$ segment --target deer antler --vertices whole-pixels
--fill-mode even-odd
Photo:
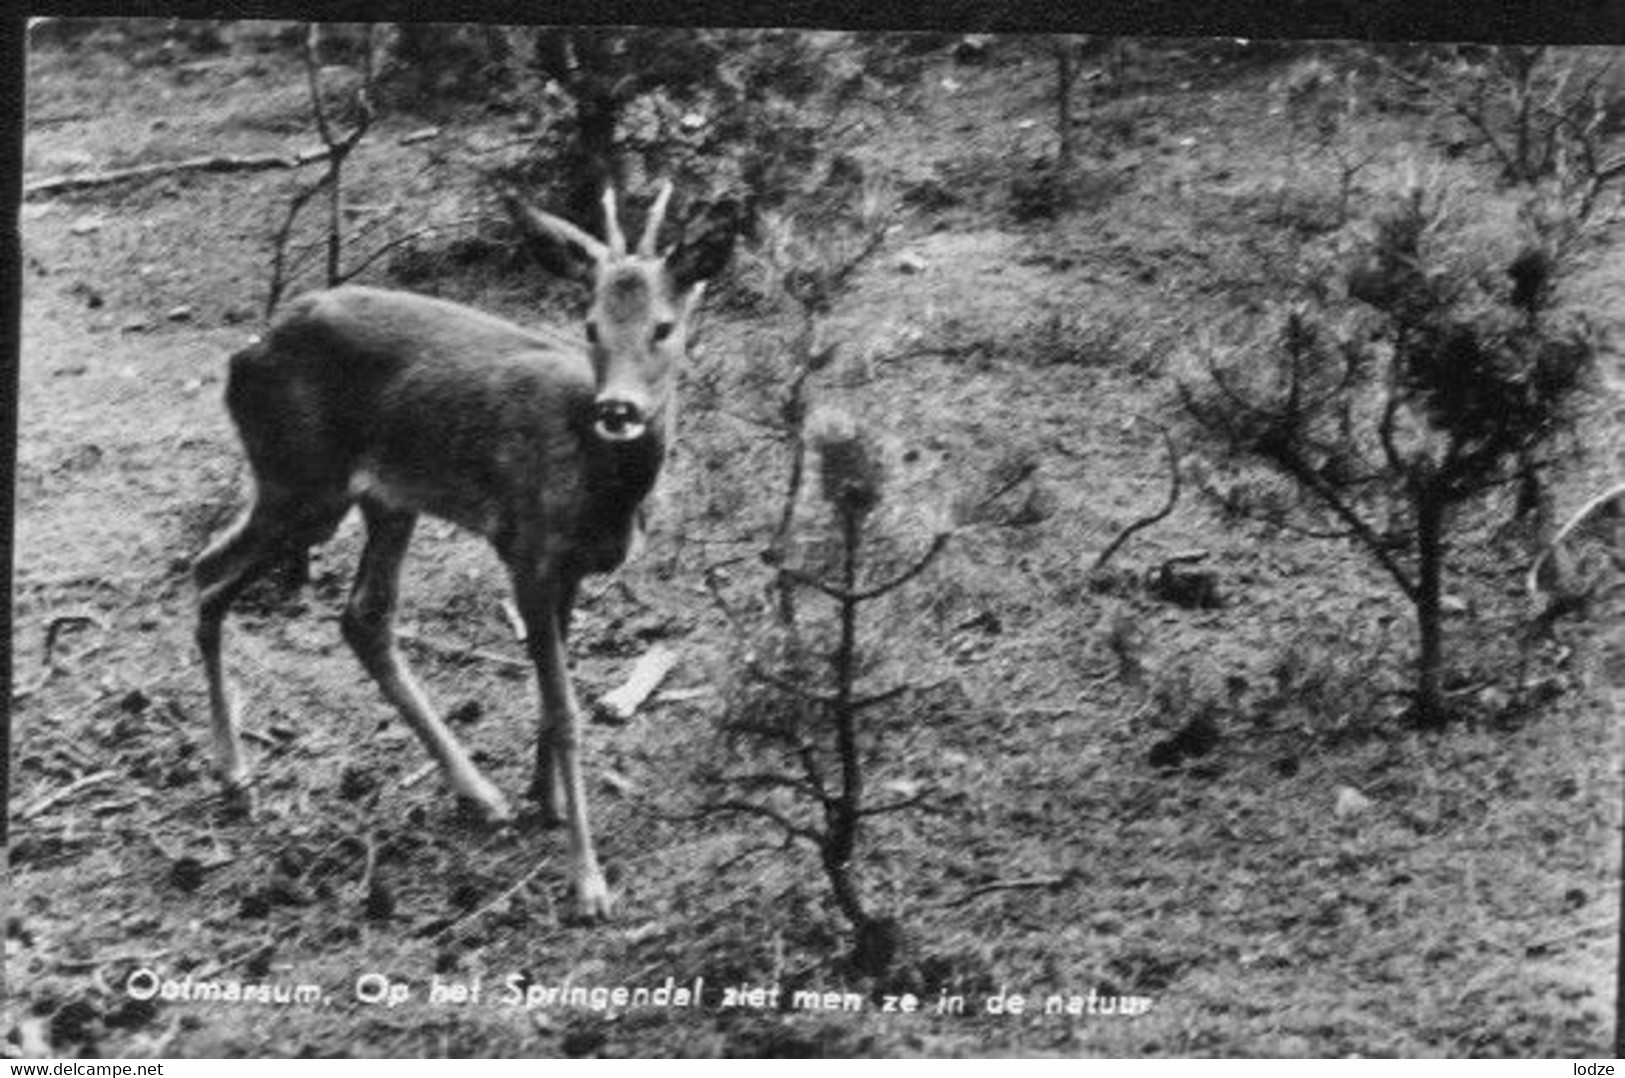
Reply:
[[[668,180],[663,183],[647,218],[643,235],[637,252],[640,257],[651,258],[656,257],[656,244],[658,233],[663,221],[672,191],[672,183]]]

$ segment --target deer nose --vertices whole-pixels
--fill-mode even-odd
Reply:
[[[634,403],[623,399],[601,398],[595,404],[595,430],[600,437],[608,441],[630,441],[640,437],[646,432],[647,422],[642,409]]]

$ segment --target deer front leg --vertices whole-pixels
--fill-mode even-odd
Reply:
[[[361,662],[438,763],[454,791],[491,823],[513,818],[507,801],[492,783],[482,775],[437,713],[398,652],[392,629],[392,620],[397,598],[399,569],[415,523],[415,516],[364,502],[362,507],[367,526],[367,538],[352,592],[341,623],[344,636]]]
[[[515,589],[526,625],[528,647],[537,671],[540,706],[537,767],[533,790],[542,801],[544,810],[562,807],[566,826],[572,885],[581,914],[591,919],[608,918],[613,904],[593,845],[579,756],[580,712],[569,676],[565,640],[568,605],[573,598],[574,583],[556,579],[546,574],[527,571],[515,574]]]
[[[535,764],[528,795],[538,804],[548,827],[564,824],[568,817],[565,780],[560,768],[559,756],[554,752],[552,739],[546,736],[539,736],[536,743]],[[554,601],[561,647],[567,659],[568,639],[578,582],[570,581],[561,585]],[[545,731],[549,722],[544,698],[538,698],[538,706],[544,709],[540,728]],[[570,686],[566,665],[566,685]],[[542,681],[538,677],[538,691]]]

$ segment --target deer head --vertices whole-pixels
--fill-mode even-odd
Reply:
[[[677,243],[663,252],[656,247],[671,193],[670,182],[661,186],[636,249],[629,250],[619,224],[613,188],[604,192],[605,241],[599,241],[566,220],[527,207],[509,192],[504,195],[511,211],[551,269],[590,285],[593,297],[585,318],[584,333],[594,375],[593,432],[605,442],[624,443],[661,433],[674,391],[677,368],[686,350],[688,323],[708,279],[720,271],[730,255],[737,228],[737,205],[729,200],[705,207],[696,230],[686,227]]]

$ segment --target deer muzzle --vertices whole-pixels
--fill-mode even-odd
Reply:
[[[642,408],[628,400],[616,398],[601,398],[595,403],[594,416],[594,430],[601,439],[610,442],[625,442],[635,440],[643,436],[648,428],[647,416]]]

